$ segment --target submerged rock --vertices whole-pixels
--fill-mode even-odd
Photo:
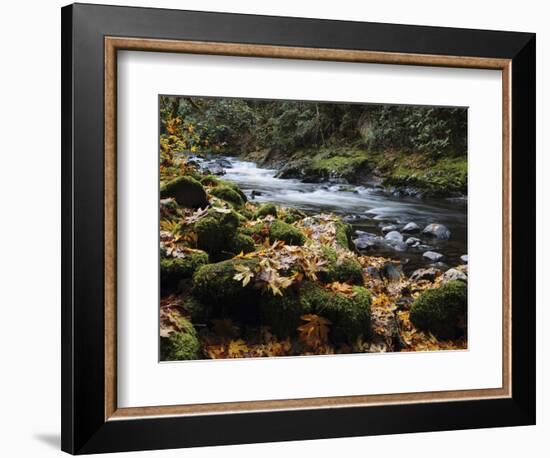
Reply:
[[[403,227],[402,232],[411,233],[420,231],[420,227],[415,223],[413,222],[409,222]]]
[[[442,240],[449,240],[451,236],[451,232],[445,225],[439,224],[433,223],[435,224],[430,224],[424,228],[422,232],[423,234]]]
[[[405,243],[409,246],[414,248],[419,246],[421,244],[421,240],[418,238],[414,237],[410,237],[406,239]]]
[[[392,230],[385,235],[385,240],[392,241],[403,242],[403,235],[397,231],[393,230]]]
[[[398,227],[395,225],[388,225],[381,228],[382,233],[386,234],[387,233],[394,231],[397,231]]]
[[[432,251],[427,251],[423,253],[423,257],[424,257],[434,262],[437,262],[444,258],[444,255],[440,253]]]

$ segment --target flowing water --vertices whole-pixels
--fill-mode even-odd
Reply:
[[[335,184],[304,183],[296,179],[284,179],[276,178],[276,170],[259,167],[254,163],[227,157],[232,166],[225,168],[224,179],[238,184],[251,200],[258,202],[269,202],[288,207],[295,207],[309,214],[331,212],[341,216],[354,227],[354,238],[377,236],[379,242],[368,248],[368,254],[384,256],[400,259],[405,266],[406,272],[418,267],[428,265],[432,262],[422,256],[428,247],[411,248],[401,251],[383,242],[381,228],[394,223],[400,231],[406,223],[413,222],[422,228],[431,223],[443,224],[451,230],[451,239],[447,241],[439,241],[427,238],[419,233],[407,235],[403,234],[405,239],[412,236],[422,239],[422,244],[431,246],[431,250],[446,255],[442,262],[451,267],[461,264],[460,256],[467,253],[467,204],[465,199],[420,199],[412,197],[396,197],[383,190],[359,186]],[[400,249],[404,248],[402,243]]]

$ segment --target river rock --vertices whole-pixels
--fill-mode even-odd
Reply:
[[[394,231],[397,231],[398,227],[395,225],[388,225],[381,228],[382,233],[386,234],[387,233]]]
[[[373,266],[370,266],[366,268],[365,267],[364,271],[368,276],[375,280],[380,280],[382,279],[381,272],[378,268]]]
[[[409,233],[418,232],[420,231],[420,227],[415,223],[413,222],[409,222],[403,227],[402,232]]]
[[[422,233],[428,236],[443,240],[449,240],[451,235],[451,231],[445,226],[441,224],[430,224],[425,227]]]
[[[427,280],[433,282],[436,278],[442,274],[441,270],[433,267],[428,268],[421,268],[414,271],[410,276],[410,280],[414,281]]]
[[[417,247],[421,244],[421,240],[418,238],[414,237],[410,237],[406,239],[405,242],[409,247]]]
[[[385,235],[385,240],[390,241],[403,242],[403,235],[397,231],[396,230],[392,230]]]
[[[433,247],[429,245],[425,244],[419,244],[414,247],[420,251],[428,251],[432,249]]]
[[[442,283],[445,283],[450,281],[457,280],[465,282],[467,282],[467,276],[462,272],[454,268],[452,268],[448,270],[443,274]]]
[[[466,254],[464,255],[463,255],[460,257],[461,261],[467,264],[468,262],[468,255]]]
[[[207,195],[202,185],[196,180],[187,176],[181,176],[163,185],[160,190],[160,198],[165,199],[172,196],[180,206],[191,208],[204,208],[209,204]]]
[[[408,246],[406,243],[397,241],[387,241],[387,244],[394,250],[398,252],[403,252],[407,251],[408,247]]]
[[[403,274],[402,268],[401,266],[397,266],[390,262],[386,262],[383,267],[383,276],[391,282],[392,281],[398,281],[402,278]]]
[[[423,253],[423,257],[427,258],[428,259],[433,262],[437,262],[444,258],[444,255],[440,253],[432,251],[427,251]]]
[[[357,237],[353,241],[357,249],[362,250],[366,250],[379,244],[384,240],[380,237],[375,234],[357,230],[356,233]]]

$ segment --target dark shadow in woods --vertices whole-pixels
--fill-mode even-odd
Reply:
[[[36,433],[38,434],[34,434],[34,438],[35,438],[39,441],[48,446],[59,450],[61,447],[61,439],[60,434],[56,433]]]

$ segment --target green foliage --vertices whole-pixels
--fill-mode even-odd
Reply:
[[[161,338],[161,360],[166,361],[194,360],[200,358],[200,345],[196,331],[191,323],[183,317],[178,318],[180,322],[179,324],[182,329],[180,332],[174,332],[168,337]]]
[[[305,242],[306,238],[302,232],[298,229],[280,220],[275,220],[271,225],[269,231],[269,236],[271,241],[280,240],[284,241],[288,245],[295,245],[302,246]]]
[[[413,304],[410,311],[410,320],[416,327],[422,330],[431,332],[437,337],[444,339],[453,339],[460,335],[463,331],[460,325],[461,321],[465,319],[467,304],[467,285],[460,281],[455,280],[447,283],[438,288],[427,290],[420,296],[416,300]]]

